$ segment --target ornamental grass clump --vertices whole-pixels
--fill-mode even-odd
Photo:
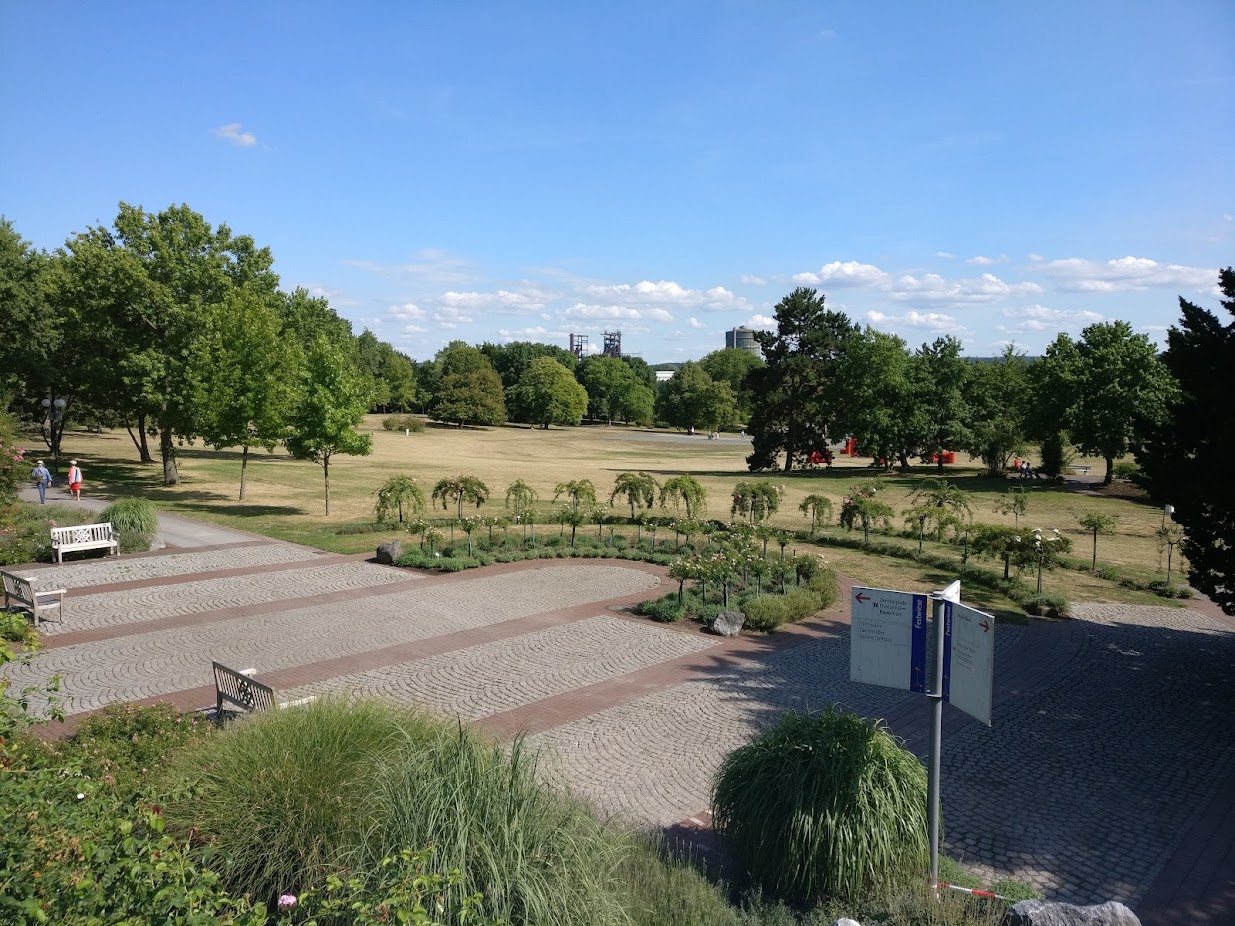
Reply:
[[[129,532],[148,535],[154,535],[158,529],[158,518],[154,506],[146,499],[131,497],[117,500],[103,510],[99,516],[100,522],[111,522],[115,530],[119,533]]]
[[[927,785],[924,766],[881,725],[831,708],[823,712],[788,713],[778,725],[728,755],[716,775],[712,800],[715,829],[725,836],[738,864],[766,894],[797,904],[814,905],[828,898],[859,899],[898,880],[923,874],[930,862],[926,823]]]

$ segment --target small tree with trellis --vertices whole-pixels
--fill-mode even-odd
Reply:
[[[889,526],[894,513],[891,506],[877,499],[877,487],[872,483],[865,483],[852,487],[851,495],[843,500],[839,521],[849,531],[860,525],[864,535],[863,544],[869,544],[869,532],[872,527]]]
[[[584,479],[558,483],[554,491],[554,501],[565,494],[570,500],[572,510],[578,511],[581,505],[594,505],[596,501],[595,487],[590,480]]]
[[[1027,513],[1028,501],[1028,489],[1023,486],[1016,486],[1009,489],[1004,496],[997,500],[995,504],[995,511],[1006,515],[1011,513],[1014,518],[1014,527],[1019,527],[1019,517]]]
[[[736,484],[732,495],[731,516],[735,518],[741,517],[754,525],[776,513],[779,508],[780,500],[783,494],[783,487],[774,486],[771,482],[764,480],[757,481],[740,481]]]

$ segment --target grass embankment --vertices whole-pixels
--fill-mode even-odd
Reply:
[[[935,467],[922,467],[909,474],[875,472],[865,459],[839,457],[832,470],[757,475],[745,470],[749,443],[729,436],[713,442],[704,437],[615,427],[583,427],[544,431],[517,426],[465,429],[432,426],[418,434],[382,431],[379,416],[369,416],[363,427],[374,435],[374,453],[368,457],[335,457],[331,466],[332,516],[325,517],[322,468],[290,459],[283,451],[250,453],[246,501],[238,501],[240,453],[192,447],[179,450],[181,486],[164,488],[159,464],[138,464],[131,440],[123,430],[93,434],[78,430],[66,434],[64,450],[84,462],[88,494],[99,496],[144,495],[166,511],[340,553],[361,553],[388,539],[405,538],[399,531],[347,533],[372,522],[376,489],[394,474],[413,475],[428,492],[439,478],[463,472],[481,478],[494,493],[489,502],[471,514],[502,514],[505,488],[519,478],[539,492],[541,521],[549,519],[562,503],[552,501],[556,483],[590,478],[603,504],[618,473],[643,469],[661,480],[680,473],[695,475],[709,492],[709,516],[726,519],[735,482],[763,477],[785,488],[779,512],[769,522],[779,528],[800,530],[808,525],[797,506],[810,493],[829,497],[836,511],[854,483],[876,479],[883,499],[899,513],[910,505],[909,495],[923,478],[937,475]],[[1072,540],[1075,559],[1088,559],[1091,537],[1076,524],[1079,514],[1094,512],[1117,517],[1115,535],[1099,537],[1098,559],[1127,575],[1144,579],[1162,577],[1161,555],[1154,534],[1161,522],[1160,510],[1125,498],[1087,494],[1068,487],[985,477],[977,466],[947,466],[946,475],[971,494],[975,521],[1012,526],[1013,517],[995,512],[995,502],[1015,484],[1032,488],[1024,525],[1059,530]],[[918,590],[939,587],[941,570],[830,546],[827,553],[840,569],[862,583]],[[1060,569],[1044,578],[1045,589],[1073,599],[1163,604],[1167,600],[1070,569]],[[1012,603],[973,590],[973,601],[1001,610]],[[957,548],[928,542],[927,546],[959,557]],[[617,517],[630,512],[620,501],[612,510]],[[557,530],[544,523],[537,530]]]

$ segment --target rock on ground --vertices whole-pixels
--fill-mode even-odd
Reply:
[[[1039,900],[1027,900],[1015,903],[1003,918],[1003,926],[1141,926],[1139,919],[1128,907],[1112,900],[1102,904],[1085,906]]]

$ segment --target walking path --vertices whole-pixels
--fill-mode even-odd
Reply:
[[[881,718],[922,755],[928,701],[902,692],[848,682],[848,618],[844,606],[772,636],[713,637],[692,626],[653,624],[625,607],[670,588],[659,568],[617,560],[531,561],[444,577],[411,572],[229,531],[215,544],[215,528],[164,516],[182,543],[157,553],[21,569],[42,584],[70,588],[62,624],[46,626],[46,649],[29,668],[8,667],[18,687],[60,676],[71,728],[85,713],[117,700],[168,701],[188,710],[213,703],[210,659],[249,669],[287,698],[330,693],[373,694],[462,716],[505,738],[522,733],[545,751],[553,772],[608,813],[667,828],[705,824],[711,774],[724,754],[788,710],[839,704]],[[1053,897],[1083,902],[1118,899],[1134,905],[1146,925],[1235,922],[1235,685],[1235,625],[1203,601],[1195,610],[1083,604],[1074,621],[1000,624],[997,635],[995,725],[989,729],[946,707],[943,770],[946,850],[990,878],[1013,877],[1037,884]]]

